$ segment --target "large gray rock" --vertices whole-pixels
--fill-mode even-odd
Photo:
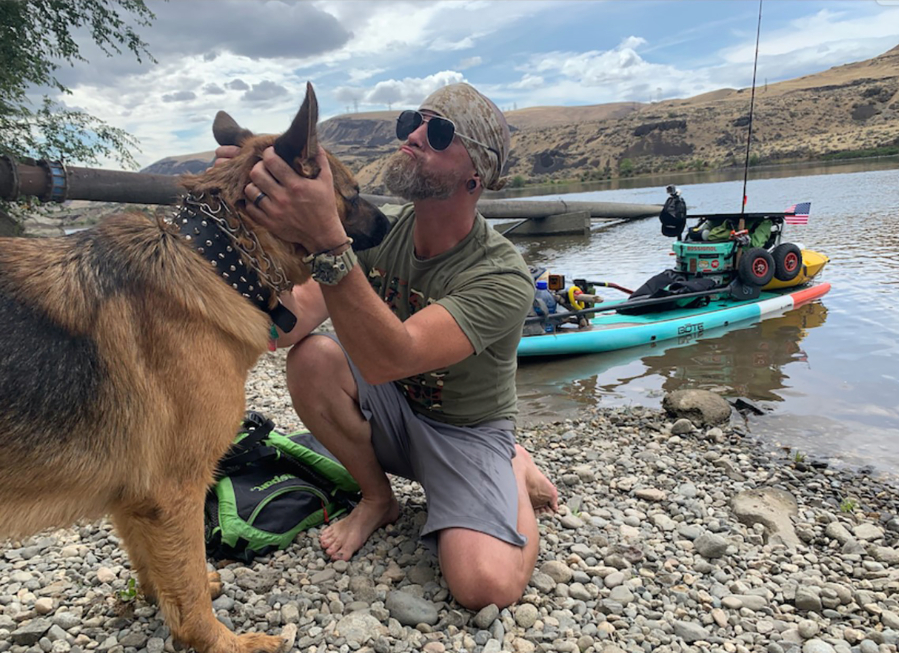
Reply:
[[[553,560],[545,562],[540,568],[540,571],[548,576],[557,583],[567,583],[573,578],[573,573],[570,567],[562,561]]]
[[[523,603],[515,608],[514,613],[514,619],[518,626],[525,629],[531,628],[535,623],[540,614],[537,607],[529,603]]]
[[[690,643],[697,641],[707,640],[709,636],[708,631],[699,624],[693,622],[681,621],[675,621],[673,625],[674,630],[674,634],[684,640],[685,642]]]
[[[899,630],[899,616],[894,612],[888,610],[884,610],[880,616],[881,622],[887,628],[895,630]]]
[[[888,565],[899,565],[899,549],[887,547],[872,547],[869,551],[869,553],[875,560]]]
[[[420,623],[431,625],[437,624],[438,618],[438,611],[435,605],[431,602],[402,591],[391,591],[387,597],[385,605],[391,616],[401,624],[414,627]]]
[[[853,528],[853,533],[858,540],[872,541],[880,539],[883,537],[884,533],[883,529],[874,524],[866,522],[858,525]]]
[[[495,604],[491,604],[481,609],[474,618],[475,625],[482,630],[487,630],[499,616],[499,609]]]
[[[662,403],[663,409],[674,417],[688,419],[695,424],[701,426],[711,426],[728,421],[731,414],[731,406],[724,398],[710,391],[694,389],[673,391],[665,396]]]
[[[802,646],[802,653],[835,653],[835,648],[823,640],[815,638],[806,641]]]
[[[852,538],[851,534],[845,526],[838,521],[830,521],[825,528],[825,535],[830,538],[837,540],[840,544],[844,544]]]
[[[706,559],[711,559],[718,558],[724,555],[728,545],[726,540],[722,536],[706,532],[699,536],[694,542],[694,546],[697,552]]]
[[[337,624],[336,629],[339,634],[344,637],[350,642],[355,642],[361,645],[373,640],[386,633],[387,629],[372,615],[362,612],[355,612],[340,619]]]
[[[817,588],[800,585],[796,590],[794,602],[797,609],[807,611],[816,612],[820,613],[822,610],[822,602]]]
[[[15,630],[10,635],[10,639],[12,643],[22,646],[30,646],[36,644],[52,625],[48,619],[38,618],[26,622],[22,626]]]
[[[788,549],[795,549],[801,545],[790,518],[798,514],[796,499],[790,493],[780,489],[768,487],[740,492],[731,500],[731,507],[735,515],[740,522],[749,525],[760,523],[766,528],[766,538],[769,543],[782,542]]]

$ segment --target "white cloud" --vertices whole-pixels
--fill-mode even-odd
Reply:
[[[242,99],[249,102],[258,102],[269,101],[275,98],[287,95],[288,91],[287,88],[277,83],[266,80],[253,85],[252,89],[246,92]]]
[[[749,85],[756,38],[750,3],[728,4],[730,0],[695,2],[595,2],[533,1],[320,0],[316,2],[230,0],[179,2],[149,1],[158,22],[144,34],[159,63],[139,65],[128,55],[108,58],[85,48],[90,64],[60,71],[60,79],[74,91],[65,101],[139,137],[144,153],[137,158],[144,166],[165,156],[212,149],[211,122],[216,110],[225,109],[256,132],[278,132],[287,126],[303,98],[307,79],[315,83],[322,119],[352,107],[362,111],[417,106],[431,92],[446,84],[468,80],[503,106],[571,105],[686,97],[724,87]],[[873,56],[899,44],[899,7],[831,0],[785,0],[778,6],[791,8],[792,22],[778,21],[773,11],[763,24],[759,78],[784,79]],[[653,22],[655,14],[675,5],[664,23]],[[740,10],[711,12],[726,5]]]
[[[529,74],[525,74],[519,81],[509,84],[508,87],[513,89],[520,90],[536,89],[543,85],[545,81],[543,77]]]
[[[178,91],[174,93],[163,95],[162,98],[163,102],[184,102],[196,99],[196,94],[192,91],[188,91]]]
[[[416,106],[432,92],[446,85],[464,81],[464,77],[461,73],[454,71],[442,71],[423,78],[405,78],[401,80],[390,79],[378,82],[372,88],[368,89],[345,87],[338,88],[334,94],[337,99],[344,102],[350,101],[382,109],[386,107],[403,106]]]
[[[370,68],[366,69],[351,67],[347,73],[349,82],[355,84],[366,80],[388,71],[386,68]]]
[[[831,53],[851,54],[863,50],[870,53],[870,41],[884,39],[896,46],[899,33],[899,7],[885,7],[884,11],[871,15],[858,16],[848,12],[839,12],[826,9],[793,21],[788,26],[762,32],[759,48],[760,53],[767,57],[777,57],[783,60],[809,56],[813,53],[826,56]],[[754,56],[755,38],[723,51],[719,54],[727,63],[751,63]]]
[[[517,82],[507,86],[511,89],[533,91],[529,93],[531,102],[518,100],[521,106],[545,104],[550,98],[559,103],[572,104],[579,99],[591,104],[620,101],[648,101],[711,90],[701,74],[679,71],[673,66],[647,62],[637,53],[636,48],[646,43],[646,39],[631,36],[625,39],[614,49],[608,51],[566,52],[552,52],[533,55],[526,64],[517,68],[526,74]],[[535,75],[528,71],[533,71],[541,75]]]
[[[479,66],[483,61],[482,57],[478,56],[474,56],[461,60],[457,67],[463,70]]]
[[[476,37],[471,36],[467,36],[459,40],[453,41],[441,38],[437,38],[431,45],[432,50],[437,51],[453,51],[471,49],[476,44]]]

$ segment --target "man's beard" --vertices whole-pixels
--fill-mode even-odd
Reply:
[[[416,201],[429,199],[442,200],[448,199],[457,189],[463,180],[458,174],[425,172],[422,168],[421,162],[401,151],[397,151],[389,158],[385,169],[384,182],[390,192],[408,201]]]

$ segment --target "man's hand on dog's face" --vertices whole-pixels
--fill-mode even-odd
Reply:
[[[253,167],[250,173],[251,183],[245,187],[246,209],[250,216],[283,240],[298,243],[310,252],[318,252],[335,248],[346,242],[347,236],[339,217],[336,204],[331,170],[324,150],[320,146],[315,158],[321,170],[316,179],[308,179],[299,175],[269,147],[263,153],[263,159]],[[255,206],[254,202],[262,191],[267,196]]]
[[[214,151],[215,158],[213,166],[217,166],[236,156],[240,153],[240,146],[227,145],[229,146],[220,146]]]

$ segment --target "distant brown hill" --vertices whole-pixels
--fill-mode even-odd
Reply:
[[[722,89],[690,98],[651,103],[621,103],[568,107],[534,107],[505,113],[512,130],[512,152],[506,172],[519,183],[555,180],[590,179],[691,169],[715,169],[743,165],[747,135],[750,89]],[[757,88],[753,125],[752,164],[813,160],[834,156],[895,151],[899,148],[899,46],[873,59],[839,66],[822,72]],[[339,115],[320,124],[321,141],[350,166],[367,192],[385,192],[380,180],[385,157],[397,148],[394,130],[395,111]],[[212,152],[167,158],[145,169],[150,172],[179,172],[193,160],[207,166]]]
[[[197,174],[205,170],[214,159],[214,151],[211,150],[206,152],[176,156],[167,157],[156,162],[141,170],[141,172],[156,174],[163,174],[178,175],[188,173]]]

